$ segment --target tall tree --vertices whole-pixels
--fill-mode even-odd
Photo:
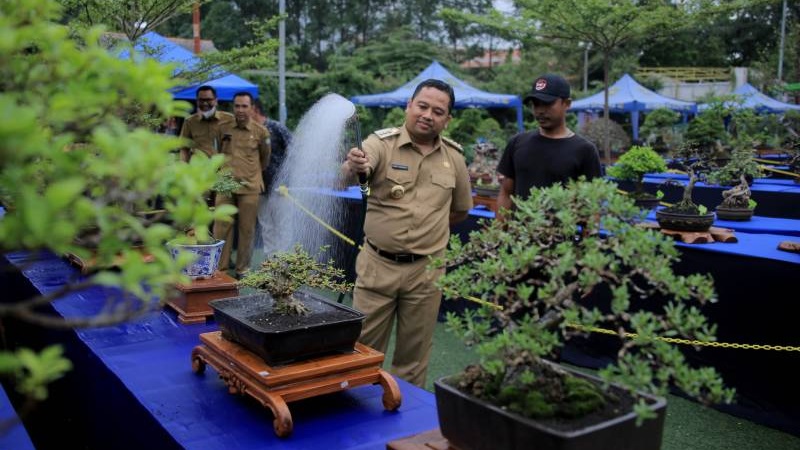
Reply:
[[[136,42],[140,36],[154,29],[176,15],[190,11],[195,3],[201,3],[206,0],[64,0],[60,0],[61,4],[66,8],[68,13],[75,16],[83,23],[88,26],[103,25],[110,26],[112,30],[124,33],[130,42]]]
[[[514,2],[523,17],[511,26],[521,27],[520,31],[532,33],[542,41],[561,41],[590,43],[594,49],[602,55],[603,67],[604,101],[604,118],[609,116],[608,96],[609,76],[609,66],[614,53],[624,45],[647,36],[652,36],[674,31],[685,25],[687,16],[680,7],[661,1],[613,0],[518,0]],[[603,148],[605,163],[610,165],[611,159],[609,133],[605,130]]]

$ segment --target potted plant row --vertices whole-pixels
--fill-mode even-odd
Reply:
[[[679,258],[672,242],[661,234],[637,225],[643,213],[611,183],[597,178],[591,182],[581,181],[533,191],[528,200],[517,200],[504,223],[496,222],[470,235],[468,243],[453,237],[446,256],[432,264],[450,267],[439,283],[447,298],[469,297],[482,304],[459,315],[449,313],[446,324],[469,344],[476,344],[481,363],[435,382],[440,430],[452,446],[463,450],[496,449],[587,449],[644,450],[660,448],[665,409],[664,396],[672,385],[699,399],[710,402],[731,401],[733,396],[713,368],[691,368],[680,349],[658,338],[662,336],[679,337],[705,342],[714,340],[715,326],[708,322],[699,308],[717,300],[711,278],[701,275],[677,276],[670,267]],[[596,327],[611,329],[622,340],[616,363],[600,370],[596,378],[550,362],[566,340]],[[603,298],[598,306],[590,306],[589,299]],[[636,333],[634,338],[626,337],[625,333]]]

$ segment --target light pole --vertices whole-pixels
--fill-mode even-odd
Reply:
[[[584,52],[583,75],[583,90],[584,92],[588,91],[588,57],[589,51],[591,47],[591,41],[586,43],[581,43],[584,47]]]
[[[784,55],[785,30],[786,28],[786,16],[787,4],[786,0],[783,0],[782,4],[781,19],[781,30],[780,34],[779,55],[778,67],[777,76],[778,81],[781,82],[782,80],[783,63]]]
[[[279,14],[281,15],[281,19],[279,23],[279,56],[278,54],[279,63],[279,121],[285,125],[287,118],[286,95],[286,90],[285,81],[286,77],[285,70],[285,20],[283,17],[285,14],[285,0],[279,0]]]

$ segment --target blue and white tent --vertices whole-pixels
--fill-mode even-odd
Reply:
[[[663,96],[642,86],[629,75],[625,74],[609,88],[609,111],[616,113],[631,113],[631,118],[633,138],[638,140],[639,122],[639,113],[651,111],[662,108],[667,108],[682,113],[685,120],[689,114],[695,114],[698,106],[693,102],[684,101]],[[598,93],[583,99],[573,101],[569,111],[602,112],[604,107],[604,91]]]
[[[447,82],[453,87],[455,95],[455,108],[515,108],[517,112],[517,125],[519,130],[523,131],[522,102],[520,97],[516,95],[491,93],[474,88],[462,80],[454,76],[437,61],[433,61],[429,66],[413,79],[393,91],[369,95],[360,95],[349,98],[353,103],[369,107],[389,108],[394,107],[405,107],[418,84],[427,79],[436,79]]]
[[[163,63],[173,63],[177,66],[173,74],[190,71],[194,69],[199,63],[200,59],[191,52],[157,33],[152,31],[145,34],[140,38],[135,46],[136,57],[152,53],[152,57]],[[209,85],[215,88],[219,100],[226,101],[232,101],[235,93],[242,91],[250,93],[254,98],[258,98],[258,86],[238,76],[224,71],[219,70],[209,75],[207,80],[200,83],[175,88],[171,91],[175,99],[188,100],[195,100],[197,88],[203,85]],[[128,58],[130,53],[126,50],[120,53],[120,58]]]
[[[767,96],[748,83],[745,83],[731,92],[737,97],[737,101],[725,102],[726,106],[737,108],[746,108],[753,109],[758,113],[765,113],[782,114],[790,110],[796,110],[800,111],[800,105],[785,103]],[[700,104],[697,109],[703,110],[708,108],[708,104]]]

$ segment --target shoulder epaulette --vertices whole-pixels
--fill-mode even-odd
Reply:
[[[447,137],[442,136],[441,138],[443,142],[456,149],[458,152],[463,154],[463,150],[462,146],[453,140]]]
[[[374,134],[378,136],[381,139],[385,139],[392,136],[399,135],[400,133],[400,129],[395,127],[391,128],[387,128],[375,131]]]

